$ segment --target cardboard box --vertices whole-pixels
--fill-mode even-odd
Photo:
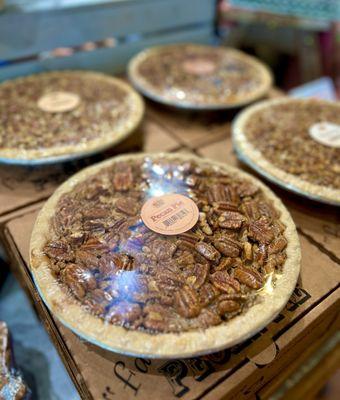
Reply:
[[[28,167],[9,165],[0,165],[0,223],[7,219],[7,215],[39,202],[48,198],[61,183],[79,170],[94,163],[121,153],[128,152],[135,152],[143,150],[152,152],[159,151],[170,151],[180,147],[178,143],[157,124],[153,121],[145,120],[137,130],[125,140],[121,143],[105,152],[88,158],[70,162],[43,166],[32,166]]]
[[[267,398],[320,345],[339,328],[339,268],[340,264],[338,240],[340,229],[339,213],[335,208],[320,206],[298,198],[272,186],[290,210],[297,225],[302,248],[302,269],[298,285],[284,311],[269,325],[254,337],[235,347],[205,357],[177,360],[151,360],[121,356],[101,349],[80,339],[54,319],[42,302],[33,283],[27,262],[30,235],[37,212],[43,203],[38,201],[42,192],[46,197],[57,183],[49,180],[46,192],[34,190],[34,205],[29,205],[27,199],[32,197],[30,190],[25,191],[25,184],[21,178],[9,195],[0,199],[0,204],[11,204],[12,199],[28,203],[26,207],[16,211],[6,212],[2,219],[2,234],[5,247],[12,262],[13,269],[31,297],[36,308],[55,344],[82,398],[89,399],[170,399],[228,399]],[[146,116],[143,126],[145,151],[177,151],[193,153],[231,164],[240,166],[233,152],[230,137],[230,122],[226,122],[224,114],[195,115],[148,104]]]
[[[101,349],[80,339],[54,319],[42,302],[33,284],[27,263],[30,233],[38,211],[31,211],[25,215],[14,218],[6,224],[4,232],[6,247],[18,273],[34,300],[36,307],[80,392],[84,398],[105,399],[129,399],[135,396],[142,399],[157,398],[168,399],[179,398],[187,400],[204,398],[208,399],[229,398],[250,398],[291,364],[300,352],[312,345],[314,341],[330,334],[340,325],[336,319],[339,307],[339,266],[304,237],[300,235],[303,256],[302,269],[298,285],[284,311],[269,325],[261,332],[245,342],[230,349],[204,357],[182,360],[151,360],[121,356]]]

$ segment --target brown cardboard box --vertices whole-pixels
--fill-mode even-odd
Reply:
[[[101,349],[80,339],[54,319],[42,303],[32,282],[27,264],[30,233],[36,216],[36,210],[27,214],[13,219],[6,224],[4,234],[7,249],[21,277],[34,299],[39,313],[63,357],[71,375],[84,398],[105,399],[129,399],[135,396],[142,399],[157,398],[167,399],[178,398],[187,399],[250,398],[291,364],[299,353],[310,346],[314,341],[332,333],[340,324],[336,319],[339,305],[339,266],[304,237],[300,236],[303,256],[302,269],[298,285],[285,309],[269,326],[246,342],[227,350],[205,357],[183,360],[150,360],[121,356]]]
[[[338,240],[340,228],[339,215],[336,209],[313,204],[274,188],[291,211],[299,232],[303,257],[301,274],[298,285],[284,311],[268,326],[248,341],[230,349],[205,357],[182,360],[146,360],[118,355],[103,350],[83,341],[55,320],[43,304],[32,281],[27,263],[29,238],[37,211],[41,206],[38,199],[48,196],[58,182],[49,178],[44,189],[28,189],[25,179],[14,173],[17,182],[14,188],[3,193],[0,186],[0,202],[3,206],[2,233],[4,243],[18,277],[29,293],[71,376],[83,398],[106,399],[186,399],[266,398],[329,336],[339,327],[339,273],[340,265]],[[230,123],[225,121],[225,116],[216,114],[196,115],[174,111],[149,105],[143,127],[145,151],[178,151],[191,152],[234,165],[239,165],[233,152],[230,137]],[[26,207],[14,212],[8,212],[19,202]]]
[[[28,167],[9,165],[0,165],[0,223],[6,219],[7,214],[11,213],[38,202],[49,197],[58,186],[71,175],[80,169],[109,157],[125,152],[134,152],[139,151],[143,148],[146,152],[167,151],[171,151],[181,147],[178,142],[155,122],[150,120],[145,120],[137,130],[128,138],[117,146],[104,153],[85,159],[80,160],[67,163],[42,166]]]

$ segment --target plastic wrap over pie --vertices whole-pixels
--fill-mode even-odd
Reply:
[[[31,164],[52,162],[81,157],[101,151],[121,141],[131,133],[141,120],[143,113],[143,103],[141,98],[129,85],[118,79],[100,73],[80,71],[55,71],[9,80],[0,84],[0,162]]]
[[[340,103],[314,99],[304,99],[284,98],[259,103],[244,110],[238,117],[233,126],[233,135],[235,147],[240,158],[267,178],[288,189],[316,200],[337,205],[340,205]]]
[[[118,157],[84,170],[65,182],[48,201],[38,216],[31,239],[31,266],[35,281],[45,302],[60,320],[84,338],[110,350],[153,357],[173,357],[207,353],[240,342],[268,324],[284,306],[295,286],[300,266],[300,251],[296,230],[289,214],[278,199],[263,184],[239,170],[190,156],[162,154],[158,155],[141,155]]]
[[[232,48],[216,47],[191,44],[179,44],[175,45],[158,46],[141,52],[130,61],[128,71],[130,79],[134,86],[145,95],[157,101],[179,107],[203,109],[215,109],[241,106],[264,96],[269,89],[272,81],[271,75],[267,67],[255,58]]]

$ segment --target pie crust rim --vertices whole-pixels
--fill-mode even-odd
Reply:
[[[127,72],[129,80],[136,89],[145,96],[152,100],[168,106],[185,109],[202,110],[220,110],[232,108],[237,108],[248,104],[265,96],[271,87],[273,82],[272,74],[267,66],[256,58],[238,50],[228,47],[223,47],[221,48],[233,54],[240,59],[252,64],[255,67],[260,70],[262,84],[257,89],[250,92],[247,96],[243,96],[242,100],[226,102],[209,103],[203,104],[179,100],[170,99],[165,96],[156,93],[151,85],[149,85],[142,75],[138,72],[138,68],[141,62],[150,55],[166,48],[185,46],[204,48],[214,48],[214,46],[201,45],[190,43],[183,43],[177,44],[155,46],[142,51],[133,57],[128,64]]]
[[[204,160],[194,156],[162,153],[158,154],[151,154],[142,153],[115,157],[82,170],[69,179],[58,188],[45,204],[37,217],[31,237],[30,246],[30,261],[31,271],[36,285],[43,300],[52,313],[67,327],[84,339],[107,350],[127,355],[151,358],[173,358],[197,356],[218,351],[232,346],[245,340],[261,330],[275,318],[287,303],[296,285],[300,270],[301,254],[299,240],[294,223],[289,213],[280,200],[272,191],[254,177],[233,167],[209,160]],[[260,301],[240,315],[233,318],[226,323],[204,329],[178,333],[171,333],[153,334],[143,331],[131,330],[105,322],[101,319],[88,313],[75,299],[72,295],[63,290],[51,273],[47,256],[43,254],[44,245],[49,238],[49,221],[53,215],[60,196],[69,191],[77,184],[92,175],[116,162],[138,160],[146,157],[179,161],[195,161],[202,165],[213,166],[218,170],[223,170],[254,183],[261,189],[266,197],[272,200],[274,207],[281,212],[280,220],[286,225],[285,236],[288,242],[286,249],[287,257],[284,266],[284,272],[278,276],[274,287],[269,292],[264,291],[259,294]]]
[[[320,202],[332,205],[340,206],[340,190],[312,183],[284,171],[265,158],[261,152],[247,139],[244,128],[248,121],[255,113],[264,108],[270,107],[274,105],[289,103],[310,102],[319,102],[323,104],[330,104],[339,108],[340,113],[340,104],[324,100],[316,99],[300,99],[284,97],[276,99],[262,101],[245,109],[239,113],[232,124],[232,135],[233,145],[239,159],[268,180],[284,189]]]
[[[92,155],[103,151],[118,144],[128,137],[138,127],[142,120],[144,113],[144,102],[142,98],[129,84],[118,78],[103,73],[83,70],[55,70],[57,71],[44,72],[7,80],[0,83],[0,89],[6,85],[11,85],[29,78],[38,79],[45,76],[60,76],[65,75],[69,76],[73,74],[77,76],[87,77],[90,79],[101,80],[122,89],[127,93],[127,101],[134,106],[130,113],[130,117],[126,120],[124,125],[118,130],[113,129],[105,135],[84,143],[60,146],[60,145],[39,149],[30,149],[0,148],[0,162],[11,164],[28,164],[32,165],[45,164],[57,162],[62,162]]]

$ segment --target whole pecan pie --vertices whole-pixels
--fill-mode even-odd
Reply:
[[[206,353],[226,347],[245,339],[262,328],[283,308],[295,286],[300,266],[300,250],[296,230],[289,214],[280,201],[262,184],[248,175],[236,169],[190,156],[176,155],[148,155],[143,154],[118,157],[84,170],[65,182],[46,203],[39,215],[32,234],[30,251],[32,272],[43,299],[58,318],[82,337],[99,345],[115,351],[152,357],[172,357]],[[190,198],[198,208],[197,221],[193,228],[180,234],[159,234],[148,228],[141,217],[141,209],[149,198],[158,200],[163,193],[176,193]],[[166,223],[176,221],[173,215]]]
[[[176,45],[158,46],[141,52],[130,61],[128,69],[129,77],[134,86],[145,95],[157,101],[179,107],[184,107],[200,109],[220,109],[241,106],[264,96],[270,87],[272,80],[271,75],[267,67],[253,57],[231,48],[207,46],[191,44],[178,44]]]
[[[143,102],[139,95],[128,85],[118,79],[99,73],[80,71],[55,71],[9,80],[0,84],[0,159],[5,162],[20,163],[43,163],[79,157],[101,151],[123,140],[140,122],[143,112]]]
[[[259,103],[244,110],[237,118],[233,125],[233,137],[236,150],[240,158],[263,175],[274,182],[288,189],[307,196],[316,200],[338,205],[340,204],[340,104],[316,99],[304,99],[282,98]]]

